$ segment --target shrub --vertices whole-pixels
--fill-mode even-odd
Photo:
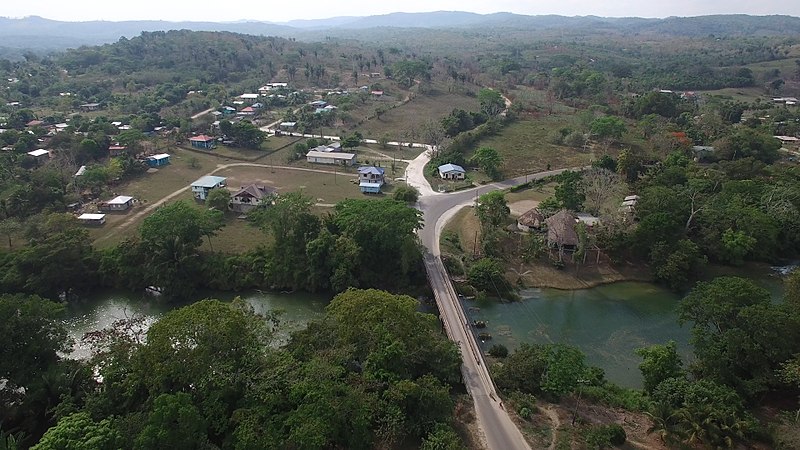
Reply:
[[[400,186],[393,192],[393,199],[400,201],[409,202],[416,202],[419,197],[419,191],[415,188],[411,186]]]
[[[508,348],[501,344],[495,344],[488,350],[488,354],[493,357],[500,358],[504,358],[508,356],[509,352]]]
[[[601,425],[590,428],[586,433],[585,438],[589,448],[602,449],[614,446],[620,446],[625,443],[627,437],[623,428],[617,424],[611,424],[609,425]]]

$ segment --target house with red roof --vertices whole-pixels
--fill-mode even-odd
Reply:
[[[205,135],[200,135],[196,136],[190,138],[189,140],[193,148],[208,150],[215,148],[215,138]]]

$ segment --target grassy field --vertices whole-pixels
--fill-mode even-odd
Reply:
[[[137,215],[150,205],[181,189],[186,189],[168,202],[183,200],[202,208],[204,204],[195,202],[188,187],[194,180],[207,173],[215,171],[215,175],[226,177],[229,190],[234,190],[245,184],[258,183],[274,187],[280,192],[302,191],[320,205],[319,212],[329,211],[329,206],[348,198],[380,199],[392,194],[396,184],[390,180],[394,177],[386,164],[388,184],[384,186],[382,195],[365,195],[360,192],[356,180],[356,167],[347,168],[308,164],[305,160],[292,166],[311,168],[318,172],[294,170],[269,166],[268,158],[260,161],[263,166],[236,166],[221,168],[225,164],[249,164],[216,157],[211,154],[201,154],[181,149],[170,149],[172,164],[146,174],[128,183],[118,186],[110,195],[131,195],[140,201],[132,209],[124,213],[107,214],[105,226],[90,229],[90,235],[98,248],[106,248],[120,243],[127,237],[135,235],[146,214]],[[258,239],[252,240],[254,230],[238,219],[230,219],[228,224],[212,242],[214,249],[229,252],[241,252],[262,242]],[[405,163],[397,162],[395,175],[402,176],[405,169]]]
[[[218,145],[212,150],[206,151],[200,150],[194,153],[200,153],[207,154],[211,156],[215,155],[220,158],[231,158],[244,159],[252,161],[264,158],[271,153],[276,151],[284,147],[290,147],[295,143],[302,139],[288,136],[270,136],[264,142],[259,150],[248,149],[235,147],[230,147],[223,145]]]
[[[500,153],[504,160],[501,170],[503,178],[510,178],[536,172],[553,169],[580,166],[589,164],[594,157],[591,152],[564,146],[555,145],[548,142],[548,136],[553,132],[563,127],[573,125],[574,120],[572,116],[554,115],[531,120],[522,120],[514,122],[503,129],[498,135],[490,137],[479,142],[476,148],[486,146],[494,148]],[[485,175],[472,169],[468,175],[478,180]],[[472,155],[467,154],[467,160]]]
[[[383,136],[387,136],[391,140],[408,140],[422,125],[431,120],[436,121],[449,114],[452,110],[457,108],[469,111],[476,111],[480,108],[476,97],[460,93],[449,93],[444,83],[434,84],[430,92],[426,94],[412,93],[410,101],[401,104],[408,92],[393,92],[393,96],[380,99],[371,99],[346,113],[360,122],[351,129],[362,133],[366,138],[378,139]],[[342,130],[334,128],[325,128],[320,131],[324,134],[332,134],[337,135],[347,130]],[[388,109],[380,118],[376,117],[375,110],[380,107]]]
[[[463,109],[469,111],[476,111],[480,108],[476,98],[461,94],[448,93],[443,87],[436,86],[432,92],[425,95],[417,94],[408,102],[401,106],[392,109],[383,114],[380,118],[374,118],[359,126],[358,130],[365,136],[377,138],[386,135],[393,139],[405,139],[404,133],[417,129],[428,121],[437,121],[446,116],[454,109]]]
[[[507,192],[505,195],[506,200],[509,205],[519,202],[526,202],[533,201],[540,202],[553,195],[555,190],[556,185],[555,183],[551,183],[542,186],[538,186],[531,188],[515,192]]]

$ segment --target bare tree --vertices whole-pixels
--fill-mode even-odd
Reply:
[[[617,210],[626,188],[626,184],[620,175],[603,168],[592,168],[584,173],[582,179],[582,185],[585,196],[584,206],[591,212],[603,216],[608,216]]]
[[[446,137],[444,130],[441,125],[441,124],[435,121],[429,121],[420,126],[420,134],[423,141],[431,146],[438,147],[443,142]]]

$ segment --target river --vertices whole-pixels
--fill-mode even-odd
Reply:
[[[111,291],[99,293],[87,299],[69,304],[64,321],[70,336],[75,341],[74,350],[69,356],[75,358],[87,358],[90,354],[90,349],[82,343],[81,339],[85,333],[99,330],[109,327],[114,321],[135,316],[143,316],[148,326],[171,310],[190,303],[179,304],[167,303],[155,297],[124,292]],[[281,311],[281,324],[278,330],[276,344],[285,343],[291,332],[304,328],[308,322],[323,317],[325,307],[330,301],[330,296],[318,295],[303,293],[279,294],[255,292],[237,294],[252,306],[257,313],[263,313],[271,311]],[[204,298],[214,298],[226,301],[232,300],[236,295],[231,293],[207,293]]]
[[[604,369],[607,379],[623,387],[642,388],[642,378],[638,368],[641,359],[634,353],[635,349],[674,340],[685,363],[691,362],[690,325],[678,326],[676,309],[681,296],[654,284],[637,282],[619,282],[581,290],[531,289],[520,292],[522,301],[502,303],[495,300],[478,301],[464,300],[465,309],[470,320],[486,321],[487,328],[475,331],[488,333],[493,337],[481,343],[485,351],[495,344],[503,344],[512,351],[522,343],[566,343],[576,346],[586,354],[588,363]],[[759,273],[750,273],[758,284],[768,289],[776,298],[782,294],[782,284],[778,268],[774,271],[767,269]]]
[[[483,330],[493,337],[482,344],[485,351],[494,344],[502,344],[513,350],[521,343],[567,343],[576,346],[586,353],[588,362],[605,370],[607,379],[624,387],[641,388],[642,380],[638,368],[641,359],[633,353],[636,348],[674,340],[685,362],[691,361],[689,325],[678,326],[676,308],[681,296],[653,284],[636,282],[620,282],[582,290],[532,289],[521,291],[522,301],[503,303],[492,300],[481,302],[465,299],[464,306],[470,320],[486,321],[487,327]],[[109,326],[116,320],[137,315],[143,316],[150,324],[178,305],[165,303],[157,298],[122,292],[104,292],[68,306],[65,324],[76,345],[70,357],[86,358],[91,350],[80,342],[86,332],[99,330]],[[303,293],[281,294],[251,292],[238,294],[258,312],[283,311],[276,343],[285,343],[291,332],[301,329],[310,321],[322,317],[330,296]],[[779,298],[782,292],[781,268],[743,269],[733,275],[749,275]],[[236,294],[229,293],[207,293],[204,298],[210,297],[230,302]],[[421,305],[421,311],[432,312],[428,306]]]

